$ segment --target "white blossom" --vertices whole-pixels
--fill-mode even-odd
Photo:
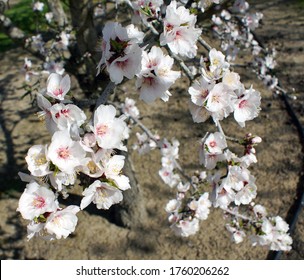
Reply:
[[[19,211],[24,219],[31,220],[47,212],[53,212],[57,210],[58,204],[54,194],[51,190],[44,186],[40,186],[37,182],[30,182],[26,187],[23,193],[20,198],[17,211]]]
[[[195,217],[199,219],[200,220],[205,220],[207,219],[210,212],[211,203],[209,199],[209,193],[205,192],[206,193],[202,194],[198,200],[192,200],[189,205],[189,208],[194,211],[195,211]]]
[[[66,238],[73,232],[74,232],[78,221],[76,214],[80,211],[80,207],[73,205],[71,205],[61,210],[56,211],[56,212],[51,214],[48,218],[45,225],[45,228],[49,234],[55,235],[57,239]]]
[[[171,225],[171,227],[176,235],[184,237],[188,237],[188,236],[196,234],[199,229],[199,220],[196,218],[191,219],[193,220],[180,220],[180,221],[176,223]]]
[[[157,146],[158,145],[154,142],[156,141],[151,140],[146,133],[139,134],[141,133],[138,132],[136,133],[137,141],[133,146],[133,149],[138,151],[138,153],[142,155],[147,153],[156,148]]]
[[[140,72],[141,66],[142,49],[137,45],[143,41],[144,34],[137,29],[133,24],[129,25],[125,28],[120,25],[122,24],[111,22],[107,22],[103,30],[102,52],[102,57],[97,67],[99,73],[103,64],[105,64],[109,73],[111,81],[117,84],[121,83],[124,77],[131,79]]]
[[[133,99],[127,97],[122,105],[122,112],[126,115],[128,116],[129,115],[134,118],[138,118],[139,116],[139,111],[135,104],[136,104],[136,101]]]
[[[257,117],[260,110],[261,97],[259,92],[255,90],[251,87],[249,90],[245,90],[242,95],[239,96],[234,102],[234,117],[241,127],[245,127],[245,121],[251,120]]]
[[[211,82],[207,80],[203,77],[201,77],[200,81],[195,81],[193,85],[190,87],[188,91],[191,96],[191,101],[195,104],[199,106],[204,106],[210,91],[212,90],[215,85],[215,84],[212,80]]]
[[[80,207],[82,211],[85,208],[92,202],[95,204],[98,209],[108,209],[114,204],[116,204],[123,200],[123,196],[121,190],[118,189],[105,182],[102,182],[98,180],[95,181],[95,182],[91,184],[88,188],[85,189],[83,193],[84,197],[81,202],[81,203]]]
[[[69,75],[66,75],[63,77],[60,75],[56,73],[52,73],[48,78],[47,83],[47,90],[46,94],[53,98],[60,100],[64,100],[65,96],[68,92],[70,89],[70,79]]]
[[[159,169],[159,174],[163,181],[172,188],[178,185],[181,180],[179,175],[175,173],[174,173],[172,169],[168,169],[164,167],[160,170]]]
[[[78,142],[71,139],[68,131],[58,131],[53,134],[52,141],[48,149],[47,155],[54,165],[55,165],[62,171],[68,174],[74,173],[77,167],[81,166],[81,162],[86,157],[86,153],[82,147]]]
[[[42,12],[44,7],[44,3],[42,2],[36,1],[38,2],[34,2],[33,9],[35,11],[37,11]]]
[[[122,150],[126,150],[126,148],[123,144],[122,141],[128,138],[129,134],[127,125],[122,118],[116,118],[116,110],[114,106],[110,105],[101,105],[95,110],[94,117],[94,126],[90,126],[94,134],[95,134],[96,140],[99,146],[104,149],[114,149],[114,148]]]
[[[164,55],[160,47],[153,46],[149,53],[143,51],[142,65],[141,72],[137,76],[136,86],[140,92],[140,99],[144,100],[147,104],[153,102],[158,98],[160,98],[164,101],[168,101],[170,94],[168,90],[171,85],[180,77],[180,72],[171,70],[174,62],[173,58],[167,55]]]
[[[115,155],[112,157],[102,164],[104,164],[104,173],[107,178],[113,180],[119,189],[124,190],[128,189],[131,187],[129,182],[129,178],[121,173],[123,168],[124,164],[125,157],[121,155]]]
[[[172,0],[169,6],[168,4],[166,11],[166,15],[164,19],[164,30],[160,37],[160,43],[162,46],[167,45],[173,53],[190,58],[192,58],[197,54],[197,49],[196,42],[201,34],[201,30],[195,27],[196,20],[196,16],[190,13],[190,11],[183,6],[177,7],[177,2]]]
[[[71,127],[74,125],[79,129],[82,124],[84,124],[85,120],[86,120],[86,116],[82,110],[80,108],[73,104],[69,104],[65,105],[61,103],[57,103],[50,108],[49,109],[52,116],[54,122],[56,123],[58,130],[65,130],[70,131]]]
[[[29,170],[33,176],[41,177],[51,173],[50,169],[50,163],[47,159],[46,154],[46,146],[42,145],[34,145],[29,149],[26,157],[25,157],[28,167]]]

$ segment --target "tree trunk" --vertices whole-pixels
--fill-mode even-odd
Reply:
[[[48,5],[50,10],[53,14],[54,16],[54,20],[58,25],[61,29],[62,28],[68,24],[68,20],[66,15],[63,9],[62,4],[60,0],[48,0]]]
[[[98,40],[97,31],[95,26],[93,17],[94,13],[94,8],[93,1],[89,0],[78,0],[80,1],[69,0],[70,10],[73,30],[77,31],[76,32],[76,38],[77,44],[74,49],[71,50],[72,53],[70,70],[74,73],[76,73],[77,80],[78,80],[82,89],[87,93],[95,92],[100,85],[100,75],[96,78],[96,68],[99,58],[97,52],[96,52]]]
[[[124,196],[123,200],[121,204],[112,206],[111,214],[114,221],[117,225],[129,228],[135,228],[142,227],[147,219],[147,213],[142,193],[139,185],[136,179],[133,168],[131,160],[126,152],[121,152],[125,157],[124,174],[129,177],[130,181],[131,188],[123,192],[123,196]]]

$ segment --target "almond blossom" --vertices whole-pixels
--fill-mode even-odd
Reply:
[[[26,187],[23,193],[20,198],[17,211],[19,211],[24,219],[31,220],[45,213],[50,213],[56,211],[58,207],[58,202],[54,194],[50,189],[45,186],[40,186],[37,182],[31,181]]]
[[[26,157],[25,157],[28,167],[29,170],[33,176],[41,177],[51,173],[50,168],[50,163],[47,159],[46,154],[46,146],[42,145],[34,145],[29,149]]]
[[[168,90],[171,85],[180,77],[180,72],[171,70],[174,62],[173,58],[167,55],[164,55],[161,48],[153,46],[149,53],[143,51],[142,65],[141,72],[137,76],[136,87],[139,88],[140,94],[140,99],[144,100],[146,103],[150,103],[154,101],[158,98],[160,98],[164,101],[168,101],[170,94]]]
[[[191,101],[195,104],[199,106],[204,106],[208,96],[210,92],[213,88],[215,85],[216,84],[212,81],[210,82],[203,77],[201,77],[200,81],[195,81],[193,85],[190,87],[188,91],[191,96]]]
[[[141,65],[142,49],[137,45],[143,41],[144,34],[138,30],[135,26],[131,24],[124,28],[121,24],[112,22],[108,22],[105,26],[103,30],[103,39],[101,48],[103,53],[102,52],[102,57],[97,67],[99,73],[103,64],[105,64],[109,73],[111,81],[117,84],[121,83],[124,77],[130,79],[140,72]]]
[[[116,204],[123,200],[123,196],[121,190],[118,189],[110,185],[109,183],[96,180],[95,182],[91,184],[88,188],[85,189],[83,193],[84,197],[81,202],[81,203],[80,207],[82,211],[85,208],[92,202],[95,204],[98,209],[108,209],[114,204]]]
[[[75,172],[77,167],[81,166],[82,162],[86,155],[86,153],[82,147],[78,142],[71,139],[68,131],[58,131],[53,134],[51,143],[48,149],[47,156],[52,162],[55,165],[62,171],[68,174],[71,174]]]
[[[200,220],[205,220],[207,219],[210,212],[209,208],[211,207],[211,203],[209,199],[208,200],[209,194],[209,193],[205,192],[207,193],[202,194],[198,200],[192,200],[189,205],[189,208],[194,211],[195,211],[195,217],[199,219]]]
[[[241,127],[245,127],[245,121],[251,120],[257,117],[260,110],[261,97],[259,92],[255,90],[251,87],[249,90],[245,90],[234,102],[234,117]]]
[[[203,106],[199,106],[194,103],[190,100],[189,103],[189,109],[194,123],[198,123],[205,122],[211,115],[211,113]]]
[[[40,119],[45,121],[45,124],[46,128],[51,135],[56,131],[58,130],[57,126],[52,117],[50,110],[52,106],[52,105],[49,100],[45,98],[42,94],[37,94],[36,100],[37,98],[37,104],[40,109],[42,109],[43,110],[37,113],[37,114]]]
[[[143,155],[149,152],[157,147],[155,141],[151,140],[146,133],[139,134],[141,133],[137,132],[136,134],[137,140],[137,142],[132,146],[134,150],[137,150],[139,154]]]
[[[148,23],[150,19],[155,19],[159,17],[160,9],[163,2],[162,0],[135,0],[137,1],[132,1],[132,5],[134,12],[134,14],[132,19],[135,23],[139,23],[140,19],[145,23]]]
[[[86,115],[84,113],[80,108],[73,104],[69,104],[65,105],[61,103],[58,103],[49,108],[49,109],[52,116],[53,120],[57,126],[58,130],[65,130],[70,131],[71,128],[74,124],[78,129],[84,123],[86,119]]]
[[[168,168],[163,167],[160,171],[159,169],[159,174],[161,178],[168,186],[172,188],[176,186],[180,183],[181,179],[179,175],[173,172],[173,170]]]
[[[215,168],[215,167],[217,163],[218,162],[226,160],[226,157],[224,153],[224,150],[227,146],[224,136],[221,133],[217,132],[213,134],[211,133],[206,139],[202,139],[202,141],[199,152],[199,156],[200,164],[203,164],[208,170]]]
[[[188,236],[196,234],[199,229],[199,220],[196,218],[189,220],[181,220],[171,225],[171,229],[173,230],[176,235],[184,237],[188,237]]]
[[[167,45],[173,53],[190,58],[192,58],[197,54],[197,48],[196,43],[198,39],[201,34],[201,30],[195,27],[196,20],[196,16],[190,13],[190,11],[183,6],[177,7],[177,2],[172,0],[169,6],[168,4],[166,11],[166,15],[164,19],[164,30],[160,37],[160,42],[161,46]]]
[[[104,149],[114,149],[114,148],[122,150],[126,150],[126,148],[123,144],[122,141],[128,138],[129,134],[128,128],[126,124],[122,118],[116,118],[116,110],[114,106],[110,105],[101,105],[95,110],[94,117],[94,125],[90,127],[95,135],[98,146]]]
[[[134,118],[138,118],[139,116],[139,111],[135,104],[136,104],[136,101],[133,99],[127,97],[122,105],[122,111],[125,115],[129,115]]]
[[[70,89],[70,79],[69,75],[66,75],[63,77],[60,75],[56,73],[52,73],[48,78],[47,83],[47,90],[46,94],[53,98],[60,100],[64,100],[65,96],[68,92]]]
[[[226,71],[228,71],[230,64],[226,61],[225,56],[223,53],[213,48],[209,52],[209,58],[210,64],[208,68],[208,69],[203,68],[202,70],[203,74],[207,79],[214,80],[221,78]]]
[[[103,163],[104,167],[104,173],[107,178],[113,180],[119,189],[124,190],[125,190],[130,188],[129,178],[121,173],[123,168],[124,164],[125,157],[121,155],[115,155],[109,159],[105,162]]]
[[[235,96],[233,92],[228,89],[230,88],[226,87],[223,83],[217,83],[210,92],[207,98],[206,106],[205,106],[207,110],[211,112],[213,119],[217,120],[221,120],[225,117],[226,117],[233,111],[232,104],[232,98]]]
[[[287,233],[289,229],[288,225],[281,217],[277,216],[278,217],[273,217],[268,219],[263,217],[261,229],[261,234],[256,236],[251,236],[254,247],[255,245],[268,246],[272,250],[279,251],[281,250],[288,251],[291,249],[292,239]]]
[[[46,231],[50,234],[55,236],[57,239],[66,238],[73,232],[74,232],[78,221],[76,214],[80,211],[80,207],[73,205],[71,205],[61,210],[59,210],[51,214],[47,219],[45,226]]]

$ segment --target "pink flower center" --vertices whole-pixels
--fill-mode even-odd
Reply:
[[[157,62],[153,60],[149,60],[148,65],[147,63],[147,68],[151,68],[157,66]]]
[[[216,142],[215,141],[211,141],[209,144],[210,147],[214,148],[216,146]]]
[[[179,31],[177,31],[175,37],[175,39],[180,39],[182,37],[182,33]]]
[[[60,96],[64,93],[63,92],[62,88],[57,88],[57,89],[53,91],[53,94],[56,96]]]
[[[154,84],[155,80],[153,77],[145,77],[143,83],[148,85],[151,86]]]
[[[169,32],[173,29],[174,26],[170,24],[167,24],[166,27],[166,31]]]
[[[36,208],[43,208],[46,204],[45,199],[43,197],[39,196],[37,196],[33,201],[32,205]]]
[[[68,148],[66,147],[62,147],[57,150],[58,157],[62,159],[66,159],[70,157],[70,153]]]
[[[238,104],[240,105],[238,105],[240,109],[244,108],[247,104],[248,103],[247,100],[243,100]]]
[[[57,119],[62,115],[66,117],[70,116],[69,115],[70,110],[68,109],[62,109],[61,111],[56,113],[55,116],[56,120]]]
[[[68,109],[62,109],[61,111],[61,115],[62,114],[66,117],[68,117],[70,110]]]
[[[107,133],[109,128],[108,127],[106,124],[101,124],[97,126],[96,129],[96,133],[97,135],[102,137],[103,136]]]
[[[124,69],[128,64],[128,59],[124,60],[126,61],[120,61],[116,62],[117,66],[122,69]]]

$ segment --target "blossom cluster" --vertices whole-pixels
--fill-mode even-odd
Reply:
[[[119,0],[116,6],[125,1],[133,10],[133,23],[124,27],[119,23],[110,21],[103,25],[101,47],[102,55],[97,67],[97,75],[106,69],[113,84],[118,85],[129,79],[134,79],[139,98],[149,104],[159,99],[169,101],[172,86],[181,75],[180,71],[173,70],[175,59],[183,63],[182,70],[191,71],[183,60],[200,61],[198,71],[194,69],[196,79],[188,89],[191,99],[189,107],[194,122],[201,123],[211,117],[219,131],[214,133],[207,133],[199,144],[198,161],[204,170],[191,177],[186,174],[178,162],[180,142],[176,139],[169,141],[151,133],[145,128],[143,134],[136,132],[137,142],[133,148],[144,154],[158,147],[161,154],[161,167],[159,174],[164,183],[176,191],[176,197],[168,202],[165,208],[172,230],[178,235],[185,237],[198,233],[200,221],[208,219],[211,207],[222,209],[230,220],[226,227],[235,243],[240,243],[248,234],[253,245],[267,246],[272,250],[290,250],[292,241],[288,233],[288,225],[279,217],[268,217],[265,208],[253,202],[257,192],[256,180],[249,170],[250,165],[257,162],[255,146],[262,141],[260,137],[249,134],[237,141],[244,149],[243,156],[238,156],[230,150],[220,122],[231,114],[241,127],[258,116],[260,110],[261,96],[252,86],[246,89],[238,74],[230,69],[230,63],[237,56],[239,42],[251,48],[256,57],[253,64],[271,87],[275,87],[275,78],[267,73],[275,67],[274,52],[263,57],[261,49],[251,33],[259,24],[262,14],[248,12],[249,4],[243,0],[236,0],[229,10],[222,10],[220,16],[213,15],[214,31],[223,41],[222,46],[226,54],[208,46],[208,55],[195,60],[198,50],[197,44],[203,31],[196,26],[197,16],[184,6],[189,1],[172,1],[144,0],[127,1]],[[128,98],[119,106],[124,115],[118,117],[114,105],[101,105],[96,108],[91,120],[87,119],[85,112],[69,100],[71,81],[68,75],[63,76],[65,71],[62,59],[74,39],[70,29],[61,29],[54,42],[46,44],[40,34],[25,41],[44,57],[43,71],[35,71],[30,60],[26,58],[23,69],[27,81],[41,74],[49,75],[46,88],[37,95],[37,103],[41,110],[37,115],[45,121],[46,127],[52,137],[49,144],[32,146],[28,151],[26,159],[30,175],[21,173],[20,178],[28,183],[20,199],[18,209],[24,219],[29,220],[28,237],[41,236],[46,239],[65,238],[74,232],[78,220],[77,213],[93,203],[99,209],[107,209],[123,200],[123,191],[130,188],[129,178],[122,174],[125,157],[115,153],[126,150],[125,141],[129,136],[129,128],[124,120],[128,117],[131,124],[139,124],[140,113],[133,99]],[[80,205],[71,205],[64,208],[60,205],[60,197],[66,198],[74,185],[80,185],[83,189]],[[202,11],[211,4],[219,4],[219,0],[202,0],[193,2],[193,7]],[[231,20],[233,13],[238,14],[244,28],[240,30]],[[35,2],[32,8],[38,13],[44,10],[43,2]],[[104,15],[103,8],[99,4],[94,16]],[[50,23],[54,15],[48,12],[45,19]],[[144,27],[145,34],[139,29],[140,22]]]
[[[123,141],[129,137],[129,130],[123,116],[116,117],[116,108],[111,105],[101,105],[96,109],[92,120],[88,121],[84,112],[76,105],[68,103],[67,96],[70,90],[70,77],[52,73],[47,80],[47,86],[43,93],[37,96],[38,105],[42,110],[38,115],[45,120],[46,127],[52,136],[50,145],[34,145],[27,152],[26,161],[31,175],[20,174],[22,180],[28,183],[19,201],[18,210],[24,219],[29,220],[28,231],[28,238],[39,235],[49,238],[65,238],[74,231],[77,223],[77,213],[87,207],[90,203],[94,203],[98,209],[109,209],[112,205],[120,202],[123,198],[122,191],[129,189],[130,185],[128,177],[122,174],[125,156],[115,154],[116,149],[127,151]],[[65,208],[61,208],[58,199],[60,195],[66,197],[70,188],[77,184],[77,177],[80,173],[86,175],[87,179],[79,184],[84,188],[81,206],[71,205]]]
[[[238,157],[228,149],[224,136],[219,132],[211,133],[211,134],[203,140],[200,151],[200,163],[210,170],[221,164],[226,168],[224,170],[220,169],[213,174],[208,180],[213,189],[211,199],[214,207],[219,207],[225,210],[232,202],[236,205],[248,205],[256,196],[257,188],[255,184],[255,178],[250,173],[248,169],[249,165],[257,161],[256,159],[254,146],[261,142],[261,138],[256,136],[248,135],[243,139],[241,144],[244,145],[244,156]]]
[[[171,70],[174,60],[169,56],[164,54],[161,48],[155,46],[148,52],[139,47],[139,43],[143,42],[144,34],[136,28],[133,24],[123,27],[118,23],[110,22],[105,25],[103,30],[102,51],[102,57],[98,65],[98,73],[104,64],[110,76],[111,81],[117,84],[121,83],[124,77],[131,79],[136,76],[136,88],[139,90],[140,98],[149,104],[159,98],[165,101],[169,99],[170,93],[168,90],[173,83],[180,77],[180,72]]]
[[[212,19],[214,24],[213,32],[222,40],[222,48],[226,53],[227,58],[230,62],[235,60],[242,47],[251,50],[252,58],[251,65],[255,70],[261,80],[272,90],[274,90],[278,84],[278,79],[273,73],[276,63],[275,59],[276,53],[276,49],[264,49],[257,40],[252,32],[259,26],[264,15],[258,12],[254,13],[250,12],[249,5],[245,0],[236,0],[233,6],[228,10],[222,10],[219,16],[213,15]],[[238,20],[232,20],[236,18]]]
[[[175,234],[185,237],[195,234],[199,229],[199,221],[206,220],[208,217],[210,211],[211,203],[209,199],[209,194],[210,193],[206,192],[197,197],[193,196],[190,198],[185,199],[186,193],[190,188],[190,184],[184,184],[180,183],[177,187],[177,198],[169,201],[165,209],[169,216],[168,219],[171,224],[171,227]]]
[[[255,151],[255,146],[262,141],[260,137],[247,134],[244,139],[239,140],[239,144],[244,147],[244,154],[240,157],[233,153],[228,147],[226,138],[219,122],[233,113],[234,118],[241,127],[245,127],[245,122],[252,120],[259,115],[261,99],[260,93],[251,87],[246,89],[240,80],[239,74],[230,70],[230,62],[238,51],[230,46],[232,51],[226,59],[223,53],[214,49],[209,49],[209,57],[203,57],[200,61],[200,69],[201,77],[192,84],[188,91],[191,97],[190,110],[194,122],[201,123],[212,117],[220,132],[209,133],[201,140],[199,152],[199,163],[204,166],[208,173],[204,171],[184,182],[180,175],[187,178],[178,162],[179,142],[175,138],[171,143],[165,139],[161,140],[152,138],[150,133],[137,134],[138,142],[137,148],[140,153],[146,153],[157,145],[160,149],[162,167],[159,174],[163,181],[171,188],[176,188],[177,192],[176,198],[169,201],[165,209],[168,214],[168,219],[172,229],[177,235],[186,237],[199,231],[199,221],[206,220],[209,214],[211,206],[220,208],[232,214],[232,222],[225,227],[232,235],[232,239],[237,243],[241,242],[246,235],[245,230],[250,231],[253,227],[256,231],[250,236],[253,244],[266,245],[272,250],[289,250],[292,241],[287,232],[288,226],[280,217],[268,218],[264,215],[262,221],[258,213],[250,220],[251,229],[246,227],[244,221],[240,223],[238,219],[238,210],[241,206],[249,210],[257,193],[256,179],[248,169],[251,164],[257,162]],[[201,33],[195,26],[196,16],[183,6],[178,6],[177,1],[172,1],[167,7],[163,19],[163,31],[159,32],[160,46],[167,46],[170,52],[181,57],[192,58],[198,53],[196,43]],[[171,69],[173,63],[170,57],[164,55],[159,47],[152,47],[149,53],[143,50],[142,68],[139,74],[133,73],[137,77],[136,86],[140,91],[140,98],[148,103],[153,102],[157,97],[167,101],[169,94],[163,94],[175,81],[179,77]],[[141,18],[145,25],[149,27],[149,22],[159,18],[161,10],[161,1],[136,1],[135,10],[137,16]],[[172,77],[167,88],[159,85],[164,83],[154,82],[159,72],[158,68],[160,61],[167,65]],[[213,21],[218,25],[222,25],[225,19],[231,32],[225,32],[234,39],[239,38],[239,34],[233,25],[229,23],[230,13],[224,10],[219,18],[213,16]],[[245,26],[251,30],[257,27],[261,14],[245,14],[243,21]],[[231,9],[239,13],[245,13],[249,7],[246,1],[236,0]],[[198,8],[203,9],[212,2],[218,5],[218,1],[200,1]],[[271,56],[267,61],[271,68]],[[148,89],[144,88],[143,84],[148,85]],[[241,216],[247,221],[249,217]],[[151,86],[153,81],[156,86]],[[211,192],[206,191],[207,187]]]
[[[179,146],[180,144],[178,140],[174,139],[171,144],[167,139],[162,140],[161,149],[161,153],[162,157],[161,160],[162,164],[162,168],[159,172],[160,177],[161,177],[165,184],[166,184],[172,188],[177,186],[181,181],[181,179],[179,175],[175,172],[175,170],[178,166],[177,160],[179,155]]]
[[[228,224],[226,224],[226,228],[231,235],[232,242],[238,243],[242,242],[246,235],[245,231],[248,231],[250,240],[253,246],[259,245],[266,247],[270,250],[280,251],[279,250],[287,251],[291,250],[292,239],[288,233],[289,227],[287,223],[279,216],[273,217],[267,217],[267,212],[265,208],[261,205],[257,204],[256,205],[252,204],[249,213],[249,217],[243,217],[242,215],[238,215],[238,209],[234,207],[233,211],[235,215],[233,216]]]
[[[199,81],[196,80],[193,85],[189,88],[189,93],[191,97],[190,109],[194,122],[204,122],[211,116],[215,123],[224,119],[233,113],[235,119],[241,127],[244,127],[246,121],[251,120],[258,116],[260,108],[260,93],[252,88],[252,86],[248,89],[241,83],[239,74],[230,70],[229,65],[223,54],[215,49],[211,49],[209,53],[209,59],[201,59],[202,68],[201,69],[202,74]]]

